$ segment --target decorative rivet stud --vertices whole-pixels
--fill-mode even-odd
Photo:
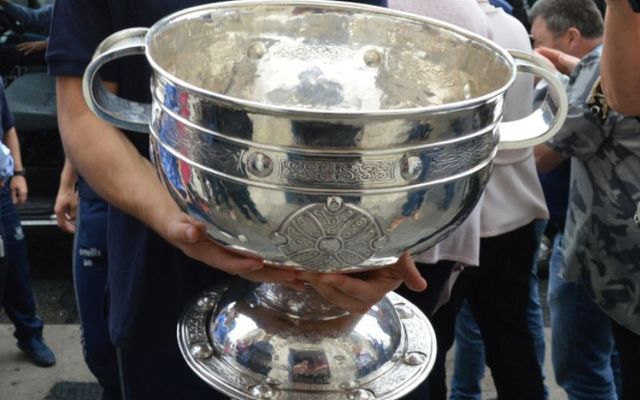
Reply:
[[[192,356],[199,360],[204,360],[210,358],[213,354],[213,350],[211,346],[207,343],[196,343],[198,344],[194,344],[191,348],[191,352]]]
[[[372,244],[375,249],[381,249],[385,247],[389,241],[389,240],[388,236],[381,236],[381,237],[373,241]]]
[[[261,42],[254,42],[248,47],[247,52],[247,56],[248,58],[253,60],[257,60],[261,58],[266,54],[267,50],[266,46]]]
[[[268,377],[265,379],[265,383],[271,386],[277,386],[281,385],[281,383],[280,381],[276,379],[271,377]]]
[[[348,393],[347,398],[350,400],[370,400],[375,398],[375,396],[370,391],[362,389],[357,389]]]
[[[400,165],[402,178],[407,181],[411,181],[417,178],[422,174],[424,166],[422,162],[419,157],[415,156],[405,156],[401,161]]]
[[[262,153],[255,153],[250,155],[247,161],[247,169],[249,173],[259,178],[264,178],[270,175],[273,171],[273,161],[266,155]]]
[[[337,212],[341,208],[343,203],[343,199],[341,197],[335,196],[330,196],[327,200],[327,209],[332,212]]]
[[[274,244],[279,245],[285,245],[289,242],[288,241],[287,237],[278,232],[273,232],[270,237]]]
[[[414,312],[410,307],[403,303],[395,304],[395,308],[398,315],[401,319],[408,319],[414,317],[415,313]]]
[[[424,354],[417,352],[412,352],[405,355],[404,359],[404,363],[408,365],[414,366],[418,366],[424,364],[426,361],[426,357]]]
[[[270,386],[266,384],[258,384],[260,385],[256,385],[251,388],[251,395],[252,395],[261,399],[270,399],[274,397],[275,393],[271,386]]]
[[[348,381],[340,383],[339,387],[344,390],[351,390],[355,389],[359,387],[359,385],[357,381]]]
[[[381,52],[377,49],[369,49],[365,51],[363,58],[365,64],[369,67],[378,67],[382,63],[383,57]]]
[[[196,304],[197,308],[201,311],[207,311],[211,309],[215,306],[216,300],[217,299],[207,296],[201,297],[203,298],[198,299]]]

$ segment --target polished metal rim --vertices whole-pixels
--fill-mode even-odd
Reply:
[[[158,64],[151,56],[149,50],[149,42],[152,37],[168,26],[176,23],[185,18],[195,17],[206,14],[210,10],[218,9],[286,4],[281,0],[235,0],[203,5],[185,9],[169,15],[163,18],[153,25],[147,33],[145,40],[147,47],[145,53],[147,60],[155,72],[166,80],[178,86],[197,94],[202,97],[214,100],[219,103],[247,111],[256,111],[262,114],[282,115],[286,114],[291,117],[304,118],[311,118],[315,120],[352,119],[365,118],[369,120],[384,119],[397,116],[407,117],[429,113],[440,113],[481,104],[504,93],[514,82],[517,70],[512,68],[509,78],[503,86],[489,93],[470,99],[457,101],[435,106],[378,110],[350,111],[335,110],[329,111],[276,106],[226,95],[205,90],[174,76]],[[508,52],[489,40],[479,35],[443,21],[400,11],[374,6],[356,3],[343,3],[336,1],[301,0],[287,0],[286,5],[314,6],[339,10],[371,12],[380,15],[393,16],[442,28],[480,44],[498,55],[510,65],[515,65],[514,59]]]

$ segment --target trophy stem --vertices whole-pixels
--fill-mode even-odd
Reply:
[[[256,296],[264,306],[285,314],[292,318],[304,320],[330,320],[347,316],[349,312],[329,303],[321,297],[311,285],[305,284],[303,290],[300,291],[280,284],[272,283],[263,283],[256,288]]]

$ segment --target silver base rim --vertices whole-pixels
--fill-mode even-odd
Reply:
[[[217,287],[203,291],[185,310],[178,323],[177,332],[179,348],[189,367],[203,380],[215,389],[233,399],[262,400],[292,400],[297,399],[314,400],[392,400],[400,398],[409,393],[427,378],[435,363],[437,347],[435,333],[430,322],[420,309],[398,294],[393,292],[388,293],[386,297],[394,306],[401,322],[406,349],[403,354],[397,356],[397,362],[391,370],[371,382],[366,382],[353,388],[312,392],[304,391],[282,390],[270,383],[239,375],[217,356],[211,346],[207,331],[207,326],[226,287]]]

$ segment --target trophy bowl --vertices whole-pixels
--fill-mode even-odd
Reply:
[[[421,252],[437,243],[463,222],[483,193],[497,149],[527,147],[545,141],[560,128],[568,108],[562,85],[536,56],[505,50],[490,41],[446,23],[382,8],[332,1],[263,1],[223,2],[187,9],[166,17],[149,28],[134,28],[114,33],[99,46],[85,74],[83,89],[89,107],[101,118],[123,129],[149,133],[151,157],[163,182],[182,209],[205,224],[210,238],[226,247],[281,267],[316,272],[359,272],[393,264],[404,251]],[[231,397],[259,399],[398,398],[426,377],[436,353],[431,326],[419,310],[394,293],[363,315],[353,316],[324,302],[310,289],[300,292],[265,283],[256,287],[221,286],[201,295],[187,309],[177,331],[186,361],[202,378]],[[152,68],[151,104],[132,103],[106,91],[97,76],[100,68],[111,60],[131,55],[144,55]],[[535,112],[519,121],[501,122],[505,95],[518,72],[534,74],[550,83],[547,96]]]

